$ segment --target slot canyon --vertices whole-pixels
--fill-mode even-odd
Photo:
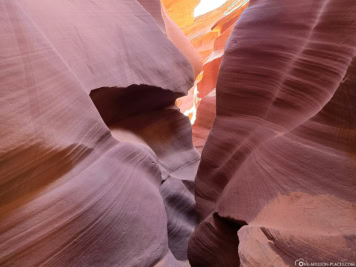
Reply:
[[[215,267],[356,266],[356,0],[17,0],[0,0],[0,267],[31,267],[38,266],[61,267]]]

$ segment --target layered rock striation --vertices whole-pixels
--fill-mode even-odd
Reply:
[[[200,1],[143,0],[121,1],[90,1],[0,0],[0,266],[159,266],[163,267],[196,266],[294,266],[297,259],[306,262],[341,262],[356,263],[356,90],[356,2],[352,0],[315,0],[309,1],[273,0],[230,0],[210,13],[194,18],[193,9]]]
[[[0,1],[0,89],[0,125],[0,266],[187,266],[187,250],[188,240],[197,222],[194,210],[194,180],[200,156],[193,146],[190,121],[173,105],[177,97],[185,95],[194,82],[193,64],[182,53],[197,54],[183,35],[177,37],[179,28],[168,32],[175,38],[176,44],[168,39],[159,1],[64,1],[58,2],[17,0],[13,1]]]
[[[356,3],[352,1],[291,1],[257,0],[251,2],[235,26],[226,47],[219,74],[216,91],[216,117],[203,151],[196,181],[196,191],[197,210],[201,220],[192,237],[189,248],[189,257],[193,266],[238,266],[239,260],[242,266],[292,266],[300,257],[309,262],[355,262],[356,206],[355,182],[356,176],[356,123],[355,59],[356,49]]]

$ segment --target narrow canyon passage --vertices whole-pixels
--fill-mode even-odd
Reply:
[[[352,0],[178,0],[87,1],[0,0],[0,266],[13,267],[46,266],[65,267],[71,266],[170,267],[356,266],[356,2]]]

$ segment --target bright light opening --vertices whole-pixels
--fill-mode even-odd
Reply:
[[[194,11],[194,17],[198,17],[199,16],[207,13],[221,6],[228,1],[226,0],[200,0],[200,2]]]

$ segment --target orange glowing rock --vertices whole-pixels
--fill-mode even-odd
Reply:
[[[223,52],[217,52],[219,53],[214,53],[212,54],[203,68],[204,73],[203,75],[203,79],[197,84],[199,93],[198,95],[199,97],[203,97],[207,95],[216,87],[216,83],[218,75],[218,71],[221,63]]]
[[[202,63],[202,58],[193,46],[186,37],[182,31],[172,20],[169,16],[164,6],[162,6],[162,15],[164,22],[167,36],[183,54],[189,61],[192,65],[194,70],[195,78],[199,74],[202,69],[203,64]]]
[[[244,10],[247,6],[248,1],[244,0],[229,0],[220,7],[210,12],[192,19],[194,8],[199,1],[185,5],[184,8],[171,1],[162,1],[167,9],[169,15],[181,29],[190,41],[192,46],[199,52],[203,62],[202,71],[199,78],[195,82],[195,87],[193,87],[188,95],[178,100],[176,104],[181,110],[185,114],[189,117],[193,124],[199,112],[198,109],[201,98],[207,96],[211,91],[215,89],[220,66],[224,50],[225,45],[233,29],[236,22]],[[190,61],[194,67],[195,75],[197,74],[198,65],[194,62],[196,57],[183,52]],[[167,35],[179,48],[179,42],[175,42],[170,36],[166,22]],[[169,11],[174,9],[174,13]]]
[[[194,23],[194,8],[199,4],[200,0],[183,0],[179,1],[173,0],[161,0],[161,1],[163,5],[167,10],[168,15],[169,15],[176,24],[181,28],[188,26]]]

